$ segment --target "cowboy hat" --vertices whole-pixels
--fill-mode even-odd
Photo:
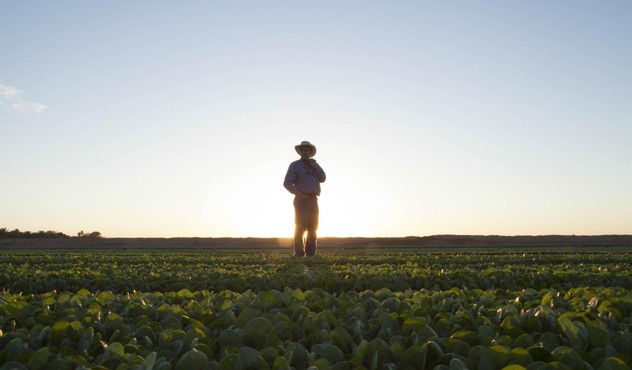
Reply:
[[[308,141],[303,141],[299,144],[294,146],[296,151],[299,155],[301,154],[299,150],[302,147],[306,147],[310,148],[310,157],[313,157],[316,153],[316,147]]]

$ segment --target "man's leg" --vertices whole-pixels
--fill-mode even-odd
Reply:
[[[305,251],[307,256],[315,256],[317,249],[317,233],[319,217],[319,213],[318,202],[316,198],[310,198],[310,208],[308,214],[307,233],[305,247]]]
[[[308,204],[305,199],[301,199],[295,198],[294,202],[295,214],[295,229],[293,242],[294,248],[294,256],[305,256],[305,245],[303,237],[307,229],[308,221]]]
[[[294,256],[304,256],[305,254],[305,246],[303,238],[305,231],[302,227],[299,227],[299,225],[296,225],[293,242],[294,248]]]

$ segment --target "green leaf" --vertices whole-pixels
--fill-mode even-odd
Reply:
[[[55,322],[51,328],[51,329],[54,334],[57,333],[65,333],[66,328],[70,327],[70,323],[67,321],[61,320],[56,322]]]
[[[240,370],[242,369],[239,356],[235,353],[230,353],[225,356],[219,363],[218,368],[220,370]]]
[[[368,352],[368,343],[366,340],[362,340],[355,349],[352,356],[352,360],[351,361],[358,367],[362,367]]]
[[[481,343],[478,335],[471,331],[461,330],[456,332],[449,338],[457,339],[461,340],[467,343],[468,345],[473,346]]]
[[[532,358],[537,361],[539,360],[546,361],[550,359],[551,357],[550,351],[541,346],[537,345],[536,345],[529,347],[527,350]]]
[[[450,360],[449,369],[452,370],[469,370],[469,368],[461,359],[457,358],[453,358]]]
[[[550,305],[554,296],[555,292],[556,291],[551,291],[547,293],[542,297],[541,304],[542,306],[546,306]]]
[[[541,305],[536,308],[534,312],[534,316],[538,318],[540,322],[539,325],[543,330],[548,331],[555,330],[556,326],[556,320],[557,316],[555,312],[550,306],[546,305]]]
[[[105,324],[111,328],[113,330],[122,330],[124,327],[123,319],[120,315],[116,313],[111,312],[109,313],[108,313],[105,319]]]
[[[559,340],[556,335],[550,332],[545,332],[540,335],[537,343],[535,344],[541,343],[542,347],[543,347],[549,351],[549,352],[560,346],[560,344]]]
[[[606,347],[610,342],[610,334],[607,327],[599,321],[595,320],[588,322],[587,326],[588,336],[589,342],[591,346],[596,347]]]
[[[188,289],[184,288],[186,289],[181,289],[181,290],[177,292],[177,297],[181,299],[191,300],[195,298],[195,297],[192,292]]]
[[[236,326],[243,329],[246,324],[251,320],[258,317],[261,313],[262,312],[257,309],[246,307],[239,315],[235,323]]]
[[[151,351],[147,356],[146,356],[138,370],[153,370],[154,365],[156,361],[156,352]]]
[[[578,352],[573,349],[569,347],[564,346],[560,346],[551,352],[554,359],[558,361],[563,363],[569,367],[573,369],[577,369],[583,361],[581,357]]]
[[[244,345],[241,332],[240,330],[231,329],[227,329],[222,331],[220,335],[219,340],[220,347],[233,347],[238,348]]]
[[[247,322],[243,329],[243,336],[245,344],[257,348],[264,348],[272,344],[272,338],[276,331],[272,323],[268,319],[261,317],[257,317]]]
[[[498,366],[502,366],[506,364],[510,359],[511,358],[510,351],[507,347],[499,345],[495,345],[495,346],[490,347],[490,354],[491,356],[498,365]]]
[[[305,299],[305,294],[301,289],[297,288],[295,290],[294,288],[293,294],[292,292],[294,298],[298,299],[300,301],[304,301]]]
[[[10,361],[4,364],[5,365],[0,366],[0,370],[30,370],[29,368],[22,364],[18,362],[14,361]]]
[[[417,332],[421,330],[426,324],[426,318],[416,316],[406,319],[403,323],[401,331],[402,335],[407,336],[413,333],[413,332]]]
[[[239,349],[238,354],[242,368],[246,368],[251,367],[256,368],[258,360],[257,360],[260,355],[258,351],[252,347],[244,346]]]
[[[393,313],[384,313],[378,317],[378,321],[380,324],[382,330],[387,333],[394,333],[400,331],[400,326],[397,320],[397,314]]]
[[[491,355],[486,354],[482,356],[481,356],[479,361],[478,364],[478,370],[497,370],[498,368],[496,364],[496,362],[492,357]]]
[[[96,297],[97,302],[102,306],[106,305],[110,302],[116,299],[116,296],[110,291],[105,291],[98,293]]]
[[[560,370],[577,370],[573,368],[572,368],[561,362],[556,361],[552,361],[554,362],[549,363],[549,365],[551,369]],[[544,368],[548,370],[548,368],[546,367]]]
[[[202,330],[197,328],[191,327],[185,334],[183,338],[183,343],[189,346],[194,347],[197,343],[199,339],[203,338],[207,337],[206,336]]]
[[[344,354],[341,349],[334,345],[330,344],[325,344],[322,349],[320,355],[323,358],[327,359],[328,363],[332,365],[345,360]]]
[[[620,300],[620,298],[616,297],[610,297],[602,301],[598,308],[599,313],[606,310],[614,315],[618,319],[622,319],[624,316],[624,307]]]
[[[154,366],[154,370],[172,370],[172,368],[171,363],[167,362],[161,362],[163,363],[158,363]]]
[[[176,340],[175,338],[175,334],[174,330],[170,329],[165,329],[160,332],[159,337],[158,343],[159,347],[163,348],[167,348]]]
[[[117,342],[114,342],[109,344],[107,348],[106,348],[103,356],[103,360],[106,361],[112,359],[116,359],[121,360],[123,359],[125,354],[124,347],[121,343]]]
[[[479,363],[482,356],[486,355],[490,356],[490,351],[488,347],[481,345],[474,345],[470,350],[467,357],[469,361],[473,364],[475,364]]]
[[[391,354],[390,347],[382,338],[377,338],[369,342],[368,346],[368,350],[369,354],[373,354],[376,358],[377,363],[380,364],[391,362],[392,358]]]
[[[264,290],[257,294],[256,302],[259,306],[263,308],[279,306],[281,303],[281,293],[277,291]]]
[[[623,360],[620,359],[615,357],[608,357],[602,364],[598,369],[599,370],[628,370],[630,369]]]
[[[303,345],[297,342],[289,342],[286,347],[286,356],[289,352],[290,358],[286,358],[291,366],[295,367],[299,367],[307,365],[307,361],[308,355],[307,351]]]
[[[611,345],[620,353],[624,353],[631,354],[632,352],[632,335],[630,334],[622,334],[612,340]]]
[[[421,369],[425,368],[426,360],[426,355],[420,344],[418,344],[412,347],[411,347],[404,351],[399,359],[398,363],[398,367],[402,369],[412,368],[415,369]]]
[[[341,326],[337,326],[330,334],[330,338],[333,343],[345,353],[349,353],[354,346],[353,341],[351,336],[347,330]]]
[[[465,357],[467,357],[470,352],[471,347],[465,342],[463,341],[457,341],[457,344],[452,348],[452,352],[455,354]]]
[[[319,313],[318,312],[317,318],[315,322],[321,329],[327,329],[332,328],[332,329],[337,326],[337,319],[335,315],[329,310],[325,310]]]
[[[323,370],[329,370],[329,364],[327,360],[322,358],[321,359],[317,359],[313,361],[309,364],[310,366],[308,369],[312,368],[314,370],[314,369]]]
[[[517,337],[514,341],[514,346],[516,347],[520,347],[525,349],[531,347],[533,344],[533,340],[530,334],[524,333]]]
[[[432,340],[431,340],[429,341],[428,341],[422,345],[422,349],[426,354],[426,359],[427,363],[431,364],[435,362],[438,358],[444,354],[444,352],[440,345],[436,342]]]
[[[91,295],[91,292],[88,290],[84,288],[81,289],[77,291],[77,295],[86,297],[87,296]]]
[[[527,370],[543,370],[547,368],[550,368],[550,366],[547,362],[541,361],[533,361],[527,368]]]
[[[177,362],[174,370],[205,370],[210,364],[209,360],[205,354],[194,349],[193,350],[186,352]]]
[[[533,362],[533,358],[527,350],[523,348],[514,348],[510,350],[510,363],[518,365],[527,366],[532,362]]]
[[[281,356],[280,356],[275,359],[275,360],[272,366],[272,370],[290,370],[290,366],[288,362],[285,357]]]
[[[267,362],[271,364],[275,361],[278,356],[279,358],[279,352],[278,348],[272,347],[267,347],[259,351],[259,356],[260,356]],[[280,349],[282,352],[282,347]]]
[[[493,326],[489,325],[480,325],[477,330],[479,338],[481,339],[488,338],[492,338],[495,336],[496,332],[495,328]]]
[[[207,357],[207,358],[212,359],[214,358],[215,354],[212,348],[208,345],[204,343],[197,343],[194,347],[194,349],[204,353]]]
[[[566,317],[560,316],[558,319],[558,324],[564,334],[568,339],[574,349],[578,350],[582,350],[586,347],[587,341],[586,334],[572,321]]]
[[[28,367],[32,370],[38,370],[44,365],[48,363],[48,360],[51,353],[47,346],[39,349],[33,353],[28,361]]]
[[[422,341],[426,341],[431,339],[432,338],[437,338],[439,337],[435,330],[433,330],[430,326],[426,325],[424,325],[418,333],[419,340]]]

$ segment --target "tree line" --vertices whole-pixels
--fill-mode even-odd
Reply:
[[[64,233],[50,230],[48,231],[43,231],[41,230],[36,232],[26,231],[21,231],[18,229],[10,230],[7,228],[0,228],[0,238],[64,238],[68,238],[72,237]],[[102,238],[102,234],[97,231],[86,233],[82,230],[77,235],[77,237],[82,238]]]

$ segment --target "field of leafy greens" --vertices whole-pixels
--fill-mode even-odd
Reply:
[[[231,369],[488,369],[629,369],[632,362],[632,253],[627,250],[543,250],[526,248],[522,250],[451,251],[397,250],[392,249],[325,251],[313,259],[295,258],[277,250],[133,251],[3,251],[0,255],[0,369],[150,369],[160,370]]]

